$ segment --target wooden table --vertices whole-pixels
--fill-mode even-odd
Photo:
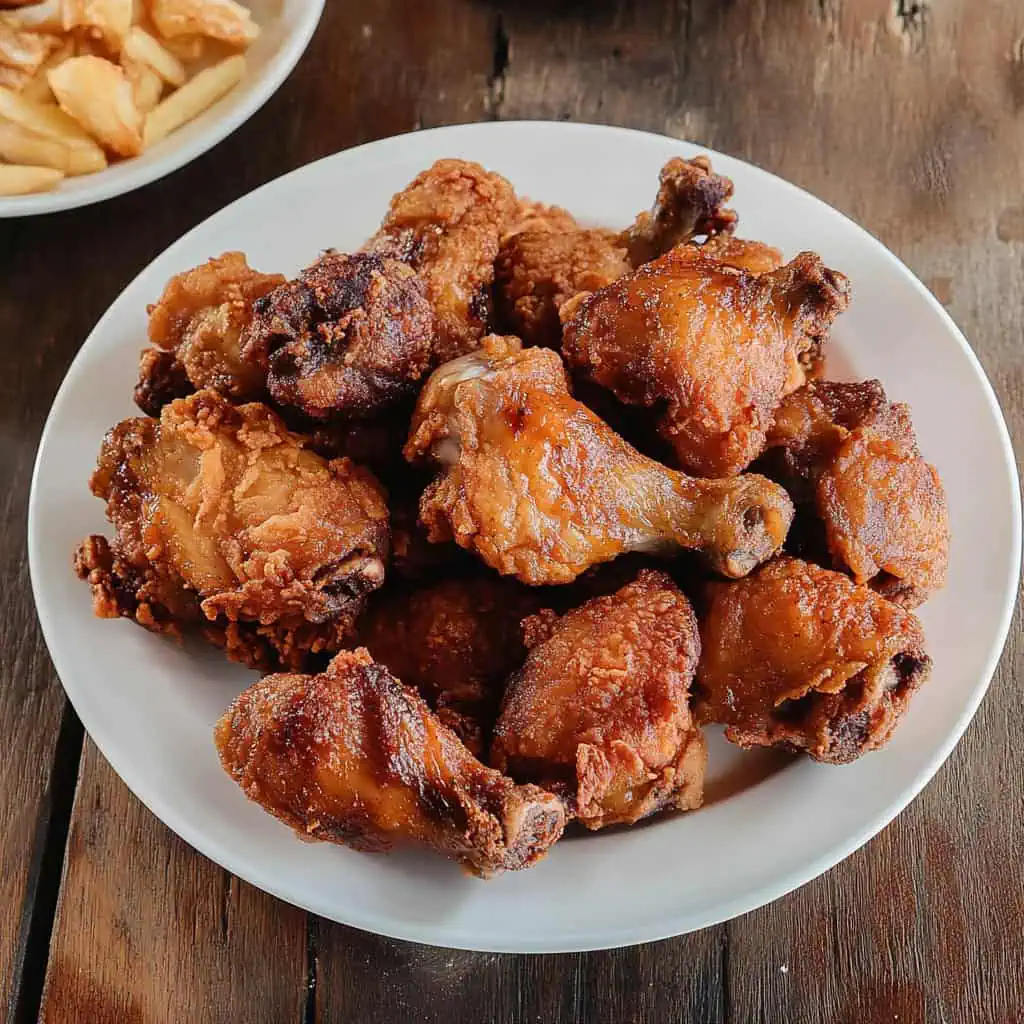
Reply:
[[[1020,615],[989,695],[956,752],[920,798],[886,831],[843,864],[784,900],[725,925],[664,943],[594,954],[536,957],[471,954],[389,941],[317,919],[254,890],[195,853],[145,810],[105,763],[68,707],[37,628],[25,557],[25,505],[37,439],[56,388],[87,331],[137,271],[180,234],[237,196],[305,162],[367,140],[437,124],[500,118],[544,118],[625,124],[680,136],[744,157],[807,188],[866,226],[907,261],[952,313],[982,358],[1020,446],[1024,431],[1024,7],[1018,0],[634,0],[544,3],[539,0],[332,0],[304,61],[278,95],[232,139],[172,178],[96,208],[0,225],[0,452],[3,486],[0,725],[0,1002],[11,1020],[151,1022],[655,1022],[810,1024],[1020,1022],[1024,989],[1024,723],[1016,681],[1023,670]]]

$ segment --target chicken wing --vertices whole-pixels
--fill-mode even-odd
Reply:
[[[520,621],[540,608],[541,592],[489,574],[466,578],[449,578],[413,589],[403,586],[376,594],[359,623],[359,639],[371,655],[405,683],[416,687],[436,711],[439,718],[459,736],[473,754],[480,757],[487,748],[507,677],[521,665],[527,654],[521,640]]]
[[[366,244],[365,250],[408,263],[422,276],[437,319],[437,334],[434,343],[435,365],[476,348],[488,328],[490,292],[501,234],[517,211],[515,193],[507,180],[469,161],[447,159],[438,161],[394,197],[380,229]]]
[[[801,529],[808,520],[820,522],[833,567],[851,573],[856,583],[865,583],[904,607],[915,607],[944,585],[948,558],[949,532],[948,513],[943,487],[935,468],[921,458],[907,405],[890,403],[880,382],[840,383],[821,381],[809,384],[786,397],[778,410],[761,466],[791,490],[801,510]]]
[[[322,675],[269,675],[242,693],[218,722],[214,737],[224,768],[249,797],[304,837],[330,841],[368,852],[382,851],[403,840],[424,844],[459,862],[469,871],[484,878],[504,870],[524,868],[539,860],[562,833],[566,813],[558,798],[532,785],[521,786],[477,761],[417,696],[361,649],[337,655]]]
[[[422,281],[407,264],[376,255],[327,252],[292,281],[280,285],[257,301],[243,341],[242,356],[266,375],[268,393],[281,407],[299,410],[314,421],[337,417],[366,417],[380,412],[414,394],[418,383],[436,363],[433,353],[435,318]]]
[[[158,416],[166,403],[202,388],[213,388],[236,401],[258,400],[264,393],[264,373],[241,357],[241,336],[251,317],[254,303],[286,280],[282,275],[261,273],[249,267],[243,252],[229,252],[170,279],[159,301],[149,308],[149,339],[154,347],[144,351],[134,401],[147,415]]]
[[[309,651],[338,650],[369,593],[383,582],[388,546],[387,510],[377,481],[346,459],[328,463],[306,449],[272,411],[257,403],[235,407],[214,391],[202,391],[164,407],[159,421],[139,418],[122,421],[107,434],[91,484],[93,493],[107,502],[107,513],[116,530],[113,542],[92,536],[79,549],[76,559],[78,574],[93,586],[95,610],[102,617],[126,616],[155,631],[175,633],[190,627],[199,630],[235,659],[261,667],[302,666]]]
[[[733,268],[758,275],[778,270],[784,263],[781,251],[762,242],[738,238],[733,234],[722,233],[711,236],[697,248],[701,255]]]
[[[764,566],[743,581],[708,584],[707,609],[701,617],[702,652],[697,671],[698,717],[703,721],[725,723],[727,738],[742,746],[779,746],[807,752],[814,760],[843,764],[885,744],[931,667],[920,624],[911,613],[842,575],[790,557],[781,557]]]
[[[580,371],[628,404],[649,408],[660,417],[659,430],[672,445],[679,465],[687,471],[714,478],[739,473],[761,452],[776,409],[784,394],[805,381],[801,360],[809,358],[834,319],[848,304],[847,278],[824,267],[816,254],[804,253],[780,269],[755,276],[704,256],[697,246],[681,246],[582,300],[564,329],[562,350],[570,367]]]
[[[589,567],[629,551],[698,550],[723,574],[741,576],[781,547],[792,517],[792,505],[781,487],[753,474],[729,480],[697,480],[673,471],[641,455],[571,395],[560,357],[550,349],[522,349],[517,339],[490,336],[480,350],[438,368],[420,394],[405,455],[411,460],[426,459],[439,463],[442,472],[423,493],[419,511],[433,541],[452,540],[478,554],[492,568],[530,584],[567,583]]]
[[[664,809],[693,809],[701,805],[706,757],[704,738],[690,717],[689,691],[700,650],[697,622],[689,602],[665,573],[643,570],[634,581],[610,596],[595,598],[560,618],[549,612],[527,619],[523,626],[530,652],[524,666],[510,681],[494,736],[491,761],[500,771],[566,795],[577,818],[590,829],[635,821]]]
[[[559,309],[574,296],[604,287],[625,274],[631,269],[694,237],[731,230],[736,215],[722,207],[734,191],[730,179],[714,174],[706,157],[688,161],[674,157],[661,170],[657,195],[652,211],[641,213],[626,232],[581,227],[561,208],[526,204],[505,236],[496,263],[495,293],[497,314],[502,328],[531,344],[558,347],[562,333]]]

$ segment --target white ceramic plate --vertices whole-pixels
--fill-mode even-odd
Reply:
[[[0,218],[49,213],[92,204],[135,190],[180,168],[216,145],[250,118],[280,87],[304,52],[321,17],[325,0],[245,0],[261,30],[260,36],[246,52],[248,74],[231,92],[198,117],[138,157],[113,163],[105,171],[69,178],[51,192],[15,197],[0,197]]]
[[[566,206],[591,222],[623,226],[652,199],[658,169],[669,156],[698,149],[669,138],[604,127],[543,123],[497,123],[435,130],[394,138],[336,155],[276,180],[210,218],[162,254],[121,295],[88,338],[57,396],[40,445],[29,514],[30,565],[39,614],[56,668],[84,725],[117,772],[156,815],[197,849],[233,872],[285,900],[362,929],[434,944],[494,951],[570,951],[630,944],[700,928],[758,907],[818,875],[872,837],[916,795],[952,750],[984,694],[1007,634],[1020,564],[1020,509],[1013,453],[992,390],[969,347],[942,308],[900,262],[860,228],[815,198],[748,164],[713,153],[714,167],[734,178],[743,234],[780,245],[788,255],[809,247],[852,278],[855,301],[838,323],[829,359],[832,376],[881,377],[893,399],[911,401],[922,449],[941,471],[948,493],[954,539],[947,588],[922,610],[936,668],[889,747],[842,769],[740,752],[712,736],[708,806],[695,813],[612,834],[565,840],[536,868],[482,883],[435,856],[414,851],[374,856],[303,842],[245,797],[219,766],[210,735],[217,716],[254,676],[211,651],[177,647],[127,622],[93,619],[88,588],[72,578],[70,553],[81,536],[106,529],[102,506],[85,487],[104,432],[115,420],[137,414],[130,400],[148,304],[170,275],[228,249],[244,249],[258,269],[295,272],[326,247],[355,248],[373,231],[391,195],[439,156],[469,157],[503,173],[526,195]]]

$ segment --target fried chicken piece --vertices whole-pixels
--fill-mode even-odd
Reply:
[[[842,575],[788,556],[776,559],[738,583],[709,583],[707,611],[701,618],[702,653],[697,671],[698,710],[701,721],[725,723],[727,738],[741,746],[778,746],[805,751],[816,760],[841,765],[884,745],[930,670],[921,625],[911,613]]]
[[[776,271],[754,276],[703,256],[697,247],[681,246],[583,300],[564,329],[562,350],[569,365],[616,395],[624,403],[651,409],[659,418],[659,431],[672,444],[679,466],[702,476],[721,477],[741,473],[761,452],[775,412],[784,394],[805,382],[800,360],[819,342],[834,319],[849,303],[846,277],[824,267],[818,255],[806,252]]]
[[[503,242],[518,233],[526,231],[542,231],[548,233],[567,233],[577,230],[580,226],[573,214],[561,207],[542,203],[518,196],[512,219],[505,227]]]
[[[558,348],[562,332],[559,310],[576,295],[605,287],[637,266],[698,235],[731,230],[736,215],[722,207],[734,190],[730,180],[711,172],[710,162],[703,156],[690,161],[674,158],[661,169],[658,194],[651,212],[642,212],[625,232],[580,227],[565,210],[528,203],[519,213],[512,227],[506,234],[495,265],[495,307],[502,328],[522,338],[526,343]]]
[[[146,415],[159,416],[161,408],[169,401],[202,388],[212,388],[239,402],[261,398],[264,392],[264,374],[240,355],[241,334],[250,320],[254,302],[285,281],[282,275],[261,273],[249,267],[243,252],[229,252],[171,278],[158,302],[149,307],[148,338],[155,348],[144,350],[134,400]]]
[[[78,574],[93,586],[95,612],[102,617],[126,616],[157,632],[179,633],[184,628],[197,628],[236,659],[257,667],[302,666],[309,651],[338,650],[369,593],[381,585],[388,551],[387,510],[380,487],[370,475],[345,459],[328,463],[305,448],[272,411],[258,403],[235,407],[216,392],[205,390],[165,406],[160,419],[125,419],[107,434],[91,484],[93,493],[107,502],[107,514],[117,531],[111,544],[101,537],[88,538],[75,557]]]
[[[338,653],[324,673],[315,675],[268,675],[240,695],[216,725],[215,740],[223,766],[249,797],[304,837],[330,841],[368,852],[381,852],[408,840],[431,847],[480,877],[529,866],[541,858],[562,833],[566,813],[558,798],[532,785],[521,786],[477,761],[417,695],[361,650]]]
[[[920,454],[907,405],[889,402],[880,382],[840,383],[818,381],[797,390],[783,400],[768,436],[769,450],[761,461],[767,471],[790,489],[801,508],[801,520],[820,520],[833,568],[850,573],[857,584],[865,583],[905,607],[916,607],[944,585],[948,560],[949,526],[945,493],[937,472]]]
[[[706,755],[703,736],[690,717],[689,691],[700,650],[697,622],[689,602],[665,573],[643,570],[636,580],[609,596],[595,598],[560,618],[551,612],[526,619],[523,630],[530,653],[523,668],[510,680],[492,745],[491,764],[521,781],[531,781],[567,796],[578,820],[592,831],[613,824],[628,824],[667,808],[686,810],[701,806]]]
[[[614,233],[606,230],[577,228],[568,232],[555,232],[546,227],[519,231],[505,240],[495,265],[495,305],[500,324],[529,344],[558,348],[562,331],[558,311],[567,301],[581,292],[598,290],[630,271],[625,247],[619,244]]]
[[[701,235],[713,236],[720,233],[733,231],[737,220],[735,212],[723,206],[733,195],[734,187],[732,180],[712,171],[710,159],[704,155],[687,160],[677,157],[670,159],[660,171],[658,191],[651,212],[639,214],[632,226],[621,235],[621,243],[627,247],[629,261],[633,267],[639,267],[675,247]]]
[[[283,407],[297,409],[315,421],[336,417],[367,417],[409,398],[433,364],[435,318],[422,281],[407,264],[368,253],[348,255],[331,251],[324,254],[294,280],[282,284],[257,302],[243,342],[243,356],[265,373],[270,396]]]
[[[475,163],[450,158],[438,161],[394,197],[379,231],[363,246],[366,251],[408,263],[422,278],[437,319],[433,366],[475,349],[488,328],[490,291],[501,234],[516,212],[516,196],[508,181]]]
[[[548,349],[522,349],[517,339],[490,336],[481,349],[437,369],[421,393],[405,452],[410,461],[427,458],[441,465],[441,473],[424,492],[419,513],[432,541],[451,540],[477,553],[491,568],[529,584],[567,583],[589,567],[629,551],[668,552],[682,548],[700,551],[717,570],[731,576],[742,576],[781,547],[792,517],[792,504],[782,488],[753,474],[730,480],[697,480],[673,471],[641,455],[570,394],[565,371],[558,354]]]
[[[383,591],[371,601],[359,624],[359,640],[381,664],[408,685],[415,685],[444,723],[454,731],[476,757],[484,755],[508,676],[521,665],[527,653],[521,641],[520,621],[539,609],[542,596],[538,591],[492,575],[465,578],[450,578],[409,590],[408,586]]]

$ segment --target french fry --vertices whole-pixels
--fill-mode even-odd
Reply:
[[[164,87],[164,81],[158,73],[148,64],[122,56],[122,66],[126,76],[132,88],[135,104],[141,113],[146,114],[157,106],[162,96]]]
[[[155,38],[137,26],[133,26],[124,39],[122,54],[126,57],[149,66],[166,82],[175,87],[183,85],[187,77],[186,70],[182,63]]]
[[[28,84],[32,81],[33,77],[30,73],[20,69],[8,67],[4,65],[0,64],[0,87],[4,87],[16,93],[23,93]]]
[[[63,21],[62,0],[42,0],[42,2],[20,7],[0,13],[0,20],[13,28],[37,32],[56,33],[63,29]]]
[[[244,56],[234,55],[202,71],[165,99],[147,116],[143,135],[146,148],[159,141],[206,110],[235,86],[245,74],[246,64]]]
[[[86,29],[98,33],[108,48],[115,51],[119,48],[120,43],[132,25],[133,11],[132,0],[63,0],[63,26],[65,30]]]
[[[41,67],[50,53],[60,45],[59,39],[50,35],[13,29],[6,24],[0,23],[0,65],[27,72],[31,76]]]
[[[69,144],[99,149],[95,142],[76,120],[55,106],[36,103],[26,99],[7,89],[0,87],[0,117],[4,117],[31,130],[50,138]]]
[[[248,46],[259,35],[259,27],[253,20],[249,10],[234,0],[150,0],[150,13],[155,26],[161,35],[168,39],[183,35],[200,35],[223,41],[239,47]]]
[[[65,60],[74,55],[75,47],[73,38],[66,36],[60,40],[59,48],[51,53],[40,69],[25,85],[21,90],[21,97],[38,103],[55,104],[56,100],[50,88],[46,72],[57,66]]]
[[[196,35],[183,35],[170,38],[164,37],[161,41],[162,45],[180,61],[187,63],[193,63],[200,60],[206,55],[208,40],[202,36]]]
[[[67,173],[69,166],[70,150],[66,145],[33,132],[11,121],[0,120],[0,158],[11,163],[47,167]]]
[[[90,146],[72,144],[68,146],[68,176],[74,176],[94,173],[104,169],[109,165],[106,156],[102,148],[94,143]]]
[[[121,67],[101,58],[90,56],[70,58],[48,73],[49,83],[61,109],[81,124],[89,133],[106,147],[122,156],[133,156],[141,152],[143,144],[142,133],[143,117],[135,103],[132,88]]]
[[[9,164],[5,165],[0,164],[0,196],[14,196],[51,190],[64,179],[63,172],[48,167]]]

